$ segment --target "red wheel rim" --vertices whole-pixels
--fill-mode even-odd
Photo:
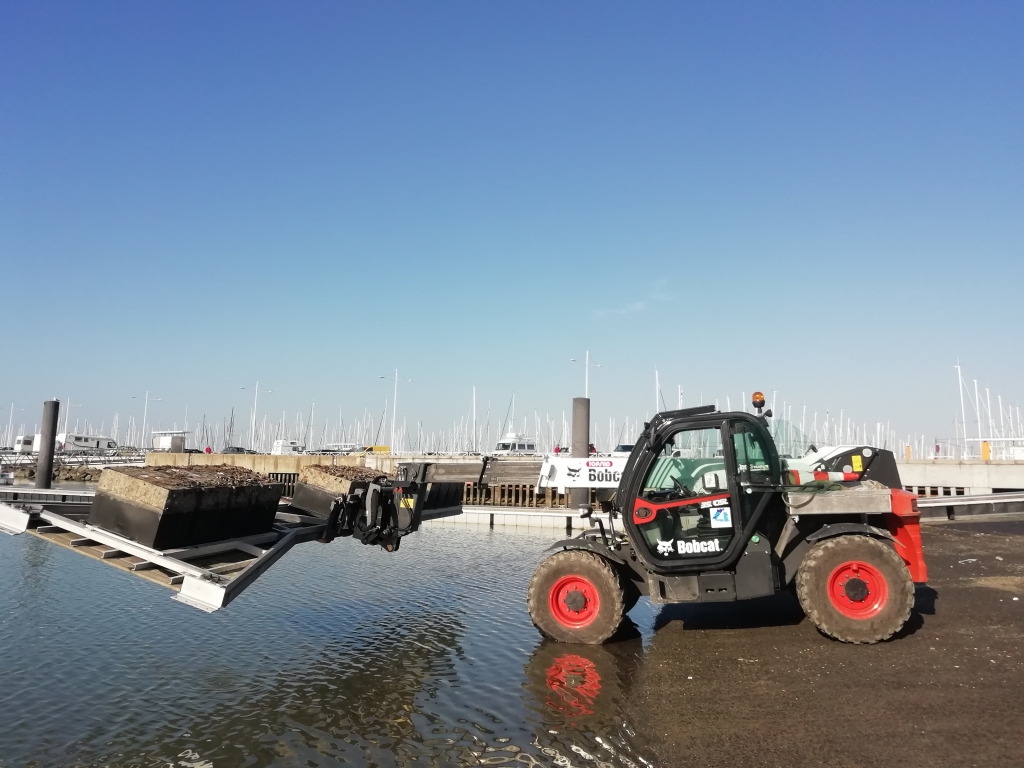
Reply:
[[[573,574],[564,576],[557,580],[549,592],[549,608],[553,617],[563,626],[574,629],[586,627],[597,618],[600,608],[600,599],[595,585],[588,578]]]
[[[846,617],[862,620],[872,618],[882,611],[888,600],[888,582],[878,569],[864,561],[852,560],[841,564],[833,570],[828,580],[828,595],[833,606]]]

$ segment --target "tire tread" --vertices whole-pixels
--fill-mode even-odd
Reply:
[[[806,616],[822,633],[842,642],[854,644],[872,644],[889,639],[901,629],[910,617],[914,604],[914,585],[904,562],[892,548],[876,539],[859,535],[845,535],[823,540],[813,545],[802,560],[795,579],[797,597]],[[905,574],[905,578],[896,583],[889,583],[890,595],[888,600],[899,600],[904,605],[894,622],[875,637],[856,637],[843,628],[844,620],[830,616],[826,606],[817,606],[813,591],[819,579],[828,577],[821,574],[821,563],[834,553],[851,544],[851,540],[866,541],[876,547],[880,555]]]
[[[601,644],[611,637],[621,624],[626,612],[627,596],[619,573],[606,559],[596,554],[580,550],[564,550],[550,556],[540,563],[531,579],[527,595],[528,608],[534,626],[547,638],[563,642],[578,642],[588,644]],[[603,584],[595,584],[600,590],[603,586],[609,594],[601,594],[601,613],[594,623],[579,629],[573,629],[559,625],[552,617],[552,626],[543,626],[545,617],[550,617],[547,601],[549,587],[545,587],[551,575],[592,572]]]

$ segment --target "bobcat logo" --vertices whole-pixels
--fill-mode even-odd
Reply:
[[[572,467],[567,467],[566,469],[567,479],[574,480],[578,478],[581,471],[583,467],[570,468]]]
[[[671,540],[669,541],[665,541],[657,540],[657,553],[660,555],[668,555],[673,553],[675,542]]]

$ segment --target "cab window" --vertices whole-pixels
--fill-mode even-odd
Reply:
[[[765,442],[764,436],[750,424],[739,423],[734,426],[733,433],[733,439],[736,457],[737,467],[741,482],[758,485],[771,484],[772,477],[771,460],[771,455]]]
[[[672,436],[665,444],[649,469],[640,496],[646,500],[653,501],[688,498],[726,491],[725,463],[722,453],[721,431],[717,428],[680,431]]]

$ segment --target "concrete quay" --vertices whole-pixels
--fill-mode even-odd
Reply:
[[[1002,492],[1024,490],[1024,461],[1013,461],[972,459],[959,461],[943,460],[906,460],[897,462],[901,480],[905,489],[910,490],[922,496],[972,496]]]

